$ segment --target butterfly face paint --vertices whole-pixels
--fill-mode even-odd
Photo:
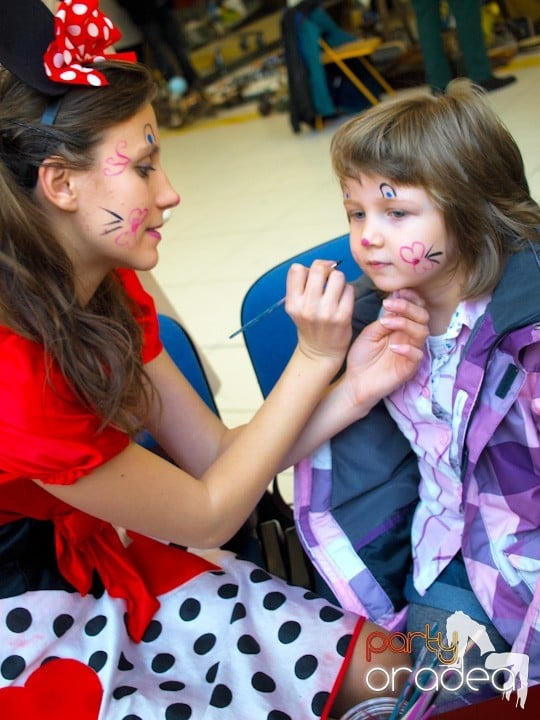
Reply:
[[[106,235],[112,234],[114,242],[117,246],[128,247],[133,244],[136,239],[138,230],[143,223],[148,213],[148,209],[135,208],[129,212],[127,219],[111,210],[103,209],[114,218],[106,224],[106,230],[101,234]]]
[[[117,143],[115,150],[115,154],[106,158],[103,173],[107,176],[121,175],[129,164],[130,158],[122,152],[126,148],[127,144],[125,140],[122,140]]]
[[[92,273],[92,281],[96,282],[113,268],[119,267],[148,270],[155,266],[159,258],[158,247],[162,237],[161,228],[165,211],[178,204],[179,199],[161,166],[159,140],[154,111],[151,105],[146,105],[125,121],[109,128],[95,148],[95,160],[91,168],[76,173],[78,196],[77,213],[72,214],[73,230],[70,234],[77,246],[72,255],[80,259],[78,273],[88,288],[87,276]]]
[[[129,247],[133,245],[136,239],[138,230],[144,222],[148,214],[148,208],[132,208],[126,215],[107,208],[101,208],[113,218],[105,224],[105,229],[101,235],[112,235],[115,244],[120,247]],[[127,147],[126,140],[119,140],[116,146],[115,154],[106,158],[104,165],[103,174],[108,177],[112,177],[120,175],[128,168],[131,158],[123,152]],[[156,137],[151,123],[145,123],[143,129],[144,142],[151,146],[156,145]]]

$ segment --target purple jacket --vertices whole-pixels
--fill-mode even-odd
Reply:
[[[461,413],[460,432],[456,440],[461,453],[465,528],[462,541],[462,551],[472,587],[488,615],[515,652],[527,654],[530,660],[530,680],[540,682],[540,332],[540,259],[532,249],[513,255],[484,315],[476,324],[459,366],[454,391],[454,411]]]
[[[532,683],[540,681],[540,249],[532,247],[510,257],[504,273],[485,312],[473,329],[458,369],[454,391],[454,411],[460,418],[458,437],[454,438],[461,460],[465,528],[462,540],[462,551],[472,587],[490,619],[515,652],[528,654],[530,662],[529,676]],[[338,458],[330,442],[296,467],[295,508],[297,524],[305,549],[342,604],[391,628],[398,627],[402,609],[388,598],[385,578],[375,574],[359,551],[361,543],[351,533],[352,524],[341,522],[336,497],[340,491],[333,486],[340,480],[335,470]],[[359,459],[354,470],[358,494],[371,469],[364,471],[365,459],[372,455],[372,447],[360,425],[350,445]],[[378,504],[391,520],[397,507],[394,498],[395,469],[404,456],[393,456],[390,451],[386,459],[388,466],[385,492],[378,495]],[[361,527],[371,516],[369,508],[362,512],[362,500],[354,505],[356,525]],[[340,509],[351,504],[349,497]],[[354,479],[348,478],[349,490]]]

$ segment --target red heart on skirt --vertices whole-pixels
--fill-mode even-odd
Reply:
[[[70,659],[54,659],[43,665],[32,673],[24,686],[12,686],[0,689],[0,717],[12,720],[83,720],[97,720],[102,699],[103,691],[98,675],[90,667],[76,660]]]

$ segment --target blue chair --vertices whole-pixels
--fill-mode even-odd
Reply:
[[[167,352],[173,361],[210,409],[219,417],[219,413],[209,381],[197,350],[188,332],[178,321],[167,315],[158,314],[160,338]],[[163,452],[150,433],[144,431],[138,439],[139,444],[156,453],[163,455]]]
[[[259,503],[259,512],[263,516],[257,527],[265,566],[272,573],[285,578],[292,584],[305,587],[315,591],[332,601],[336,600],[323,581],[317,574],[303,551],[294,526],[293,512],[280,493],[278,479],[274,478],[272,492],[265,495],[266,512],[261,513],[263,503]],[[309,266],[316,259],[341,260],[340,269],[349,281],[357,279],[361,273],[350,252],[348,234],[335,238],[298,254],[268,270],[251,285],[244,297],[241,308],[241,322],[242,326],[282,298],[285,294],[287,272],[293,261]],[[295,325],[282,306],[243,331],[245,344],[263,397],[267,396],[284,369],[297,343],[297,334]]]
[[[351,254],[349,246],[349,235],[345,234],[311,248],[290,258],[267,271],[253,283],[246,293],[241,306],[241,326],[246,323],[285,295],[286,277],[290,265],[296,261],[308,266],[316,259],[341,260],[340,269],[349,281],[357,279],[361,273]],[[284,369],[295,347],[297,335],[295,325],[286,313],[284,307],[280,307],[244,331],[244,341],[263,397],[267,396]]]
[[[195,344],[187,331],[180,322],[164,314],[158,314],[160,337],[167,352],[173,361],[210,409],[219,417],[219,412],[210,383]],[[260,546],[255,534],[256,516],[256,510],[253,515],[223,547],[242,556],[262,566],[264,562]],[[163,451],[150,433],[145,432],[139,440],[140,445],[158,454],[164,455]]]
[[[219,413],[209,381],[197,350],[189,334],[178,321],[164,314],[158,315],[160,336],[164,346],[171,358],[211,410],[219,417]]]

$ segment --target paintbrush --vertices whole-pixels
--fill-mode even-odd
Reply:
[[[398,697],[394,708],[390,716],[389,720],[396,720],[405,714],[416,700],[418,696],[418,690],[415,685],[415,679],[416,673],[422,666],[428,651],[427,647],[425,644],[420,651],[411,672]],[[438,632],[438,623],[434,623],[432,630]]]
[[[265,317],[281,306],[285,303],[286,297],[284,297],[279,300],[268,307],[253,318],[243,325],[237,330],[228,336],[230,340]],[[344,260],[338,260],[331,266],[331,270],[336,269]]]

